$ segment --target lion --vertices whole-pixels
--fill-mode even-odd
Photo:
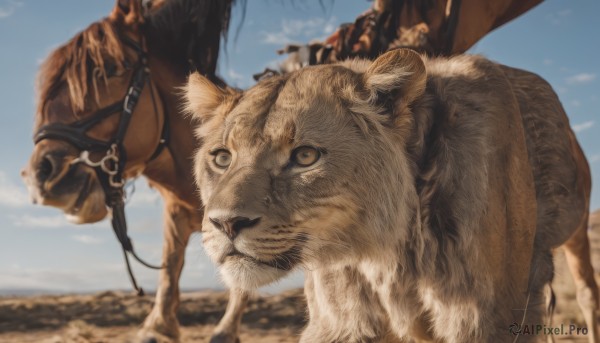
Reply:
[[[331,65],[309,67],[289,74],[266,79],[244,92],[222,90],[198,74],[191,75],[185,92],[187,109],[199,122],[196,134],[203,143],[195,157],[195,178],[205,207],[203,245],[228,286],[251,290],[280,279],[294,269],[304,269],[306,277],[305,290],[310,318],[300,342],[399,342],[417,339],[450,342],[512,342],[515,338],[509,327],[543,322],[543,288],[552,278],[551,244],[538,231],[538,201],[534,176],[541,170],[530,161],[536,145],[527,140],[521,111],[524,97],[513,88],[520,73],[477,56],[460,56],[449,59],[427,59],[406,48],[387,52],[374,61],[354,60]],[[519,336],[519,342],[535,340],[535,336]]]

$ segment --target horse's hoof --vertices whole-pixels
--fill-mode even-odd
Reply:
[[[210,343],[240,343],[240,339],[238,337],[224,333],[220,333],[213,335],[210,340]]]
[[[166,336],[154,331],[148,330],[143,330],[138,332],[137,336],[134,342],[137,343],[176,343],[180,340],[170,337]]]

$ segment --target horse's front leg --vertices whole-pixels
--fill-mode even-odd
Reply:
[[[165,223],[162,263],[164,268],[160,270],[159,281],[153,308],[145,320],[142,328],[138,333],[139,342],[147,343],[162,342],[178,342],[180,334],[178,321],[176,315],[180,300],[179,281],[184,262],[185,250],[191,235],[195,230],[200,230],[201,217],[193,211],[179,204],[166,203],[164,219]]]
[[[211,338],[210,343],[239,343],[239,329],[241,322],[242,315],[247,305],[249,296],[247,291],[236,289],[231,289],[228,303],[225,314],[215,329]]]

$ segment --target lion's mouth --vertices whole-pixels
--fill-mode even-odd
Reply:
[[[225,258],[231,257],[232,258],[240,258],[244,259],[276,269],[284,271],[289,271],[293,269],[301,260],[300,254],[302,249],[299,245],[295,245],[290,249],[274,257],[272,260],[268,261],[261,260],[240,252],[234,248],[232,252],[226,255]]]

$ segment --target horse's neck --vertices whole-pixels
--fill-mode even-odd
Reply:
[[[193,161],[192,156],[198,142],[194,137],[191,120],[179,113],[180,99],[175,93],[177,88],[183,85],[186,81],[186,76],[171,72],[153,71],[153,82],[157,85],[163,104],[169,127],[169,134],[167,146],[158,158],[148,164],[143,174],[150,179],[153,185],[158,188],[164,196],[170,195],[165,201],[182,202],[186,205],[198,209],[202,206],[196,194],[193,179]]]

